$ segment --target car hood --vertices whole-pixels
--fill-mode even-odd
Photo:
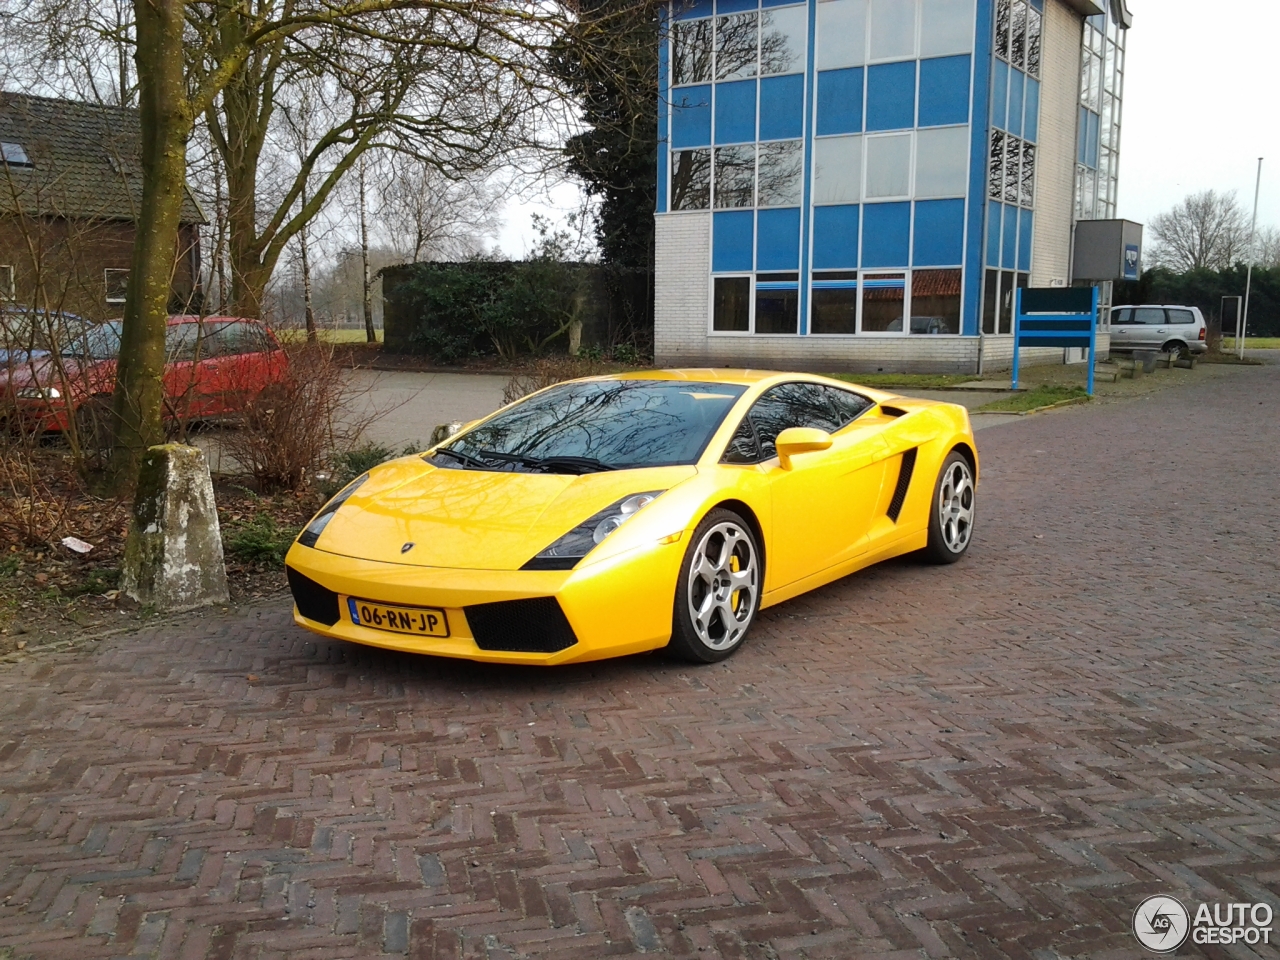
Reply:
[[[696,474],[694,466],[664,467],[574,475],[485,471],[437,468],[416,457],[378,467],[331,519],[316,543],[316,549],[353,558],[417,566],[497,570],[516,570],[572,528],[617,501],[635,493],[667,489]]]
[[[84,362],[68,357],[61,358],[60,364],[55,363],[55,358],[43,351],[36,351],[28,356],[16,357],[12,351],[8,363],[0,362],[0,386],[9,385],[16,387],[35,385],[39,386],[62,385],[63,380],[76,384],[86,375],[99,373],[106,365],[102,362]]]

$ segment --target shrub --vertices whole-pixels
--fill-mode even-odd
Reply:
[[[299,531],[280,526],[270,514],[261,512],[249,519],[230,524],[222,536],[226,554],[244,563],[271,566],[282,565],[286,554]]]
[[[602,363],[595,360],[580,356],[576,358],[566,357],[548,357],[537,360],[530,371],[519,373],[512,377],[504,389],[503,397],[504,403],[511,403],[527,395],[559,382],[597,375],[604,372]]]

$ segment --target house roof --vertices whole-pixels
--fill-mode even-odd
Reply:
[[[78,219],[135,220],[140,207],[142,187],[140,160],[141,134],[138,110],[6,92],[0,92],[0,144],[5,144],[0,158],[0,211],[34,213]],[[183,224],[201,224],[209,222],[188,187],[184,192],[181,214]]]

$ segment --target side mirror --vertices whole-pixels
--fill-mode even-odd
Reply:
[[[797,454],[829,449],[832,445],[832,436],[826,432],[815,428],[797,427],[783,430],[776,439],[776,449],[781,468],[792,469],[791,457]]]

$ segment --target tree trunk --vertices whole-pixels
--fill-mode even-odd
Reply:
[[[369,251],[366,206],[366,166],[362,158],[359,164],[359,209],[362,273],[363,313],[367,342],[376,343],[377,337],[373,323],[369,258]]]
[[[142,459],[148,447],[163,440],[162,416],[166,326],[186,170],[186,142],[192,128],[183,69],[184,0],[135,0],[141,143],[142,190],[123,319],[122,340],[113,405],[114,442],[110,473],[118,490],[133,490]]]
[[[317,332],[312,297],[312,282],[309,259],[308,238],[307,229],[305,224],[299,232],[304,301],[304,309],[305,323],[308,341],[313,342],[317,341]],[[307,201],[305,188],[302,195],[302,204],[305,209]]]

